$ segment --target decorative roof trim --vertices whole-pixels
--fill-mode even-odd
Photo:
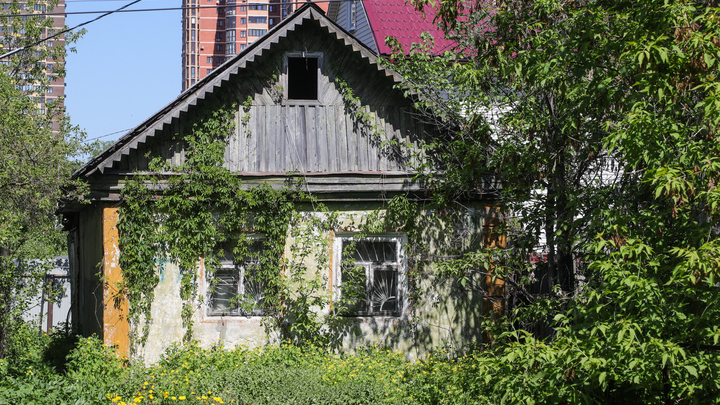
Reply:
[[[399,83],[403,78],[392,70],[382,66],[378,63],[376,53],[328,18],[318,6],[312,3],[306,3],[291,16],[280,23],[263,37],[229,60],[182,93],[177,98],[120,138],[114,144],[73,173],[72,178],[87,177],[97,172],[103,173],[105,169],[112,167],[114,163],[120,161],[123,155],[127,155],[141,143],[145,143],[150,138],[155,136],[156,131],[161,131],[165,125],[170,125],[173,119],[179,118],[180,114],[188,111],[189,107],[197,104],[198,99],[204,99],[207,94],[214,92],[216,86],[220,88],[225,81],[229,81],[231,75],[237,74],[240,69],[246,68],[247,64],[254,61],[256,56],[262,55],[263,51],[268,50],[289,32],[293,31],[306,20],[314,20],[319,22],[320,26],[326,29],[338,39],[343,41],[344,45],[352,48],[353,52],[359,52],[362,58],[368,59],[369,63]]]

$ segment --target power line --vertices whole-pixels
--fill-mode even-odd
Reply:
[[[10,56],[26,49],[31,48],[44,42],[59,36],[65,33],[81,27],[101,19],[109,15],[122,10],[134,4],[138,3],[143,0],[136,0],[123,6],[116,10],[106,12],[92,20],[87,21],[78,25],[74,27],[63,30],[53,35],[35,42],[35,43],[21,47],[7,53],[0,55],[0,59]]]
[[[99,139],[114,135],[116,134],[125,132],[133,128],[128,128],[126,129],[125,129],[114,132],[100,136],[84,140],[83,142],[88,142]]]
[[[122,10],[125,6],[120,9],[111,11],[88,11],[66,12],[33,13],[31,14],[10,14],[0,15],[0,17],[5,17],[10,18],[22,16],[57,16],[94,14],[103,13],[124,13],[145,12],[168,11],[182,10],[201,9],[232,8],[245,6],[252,3],[246,3],[244,4],[195,6],[175,7]],[[273,3],[261,3],[267,5],[276,5],[280,6],[291,5],[302,5],[308,3],[308,1],[297,1],[293,2]],[[325,3],[340,2],[355,1],[353,0],[319,0],[310,2],[315,3]],[[78,2],[83,1],[98,1],[96,0],[77,0]],[[120,0],[105,0],[108,1],[122,1]]]

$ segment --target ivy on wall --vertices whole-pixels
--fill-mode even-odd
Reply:
[[[180,297],[183,303],[182,316],[186,342],[192,338],[193,316],[199,300],[198,284],[200,268],[204,268],[209,279],[219,262],[224,243],[229,242],[235,257],[246,257],[249,252],[249,234],[263,234],[263,255],[258,277],[268,286],[265,304],[269,313],[279,313],[283,291],[282,274],[282,260],[288,227],[296,211],[296,201],[308,199],[301,191],[287,187],[276,190],[268,185],[245,187],[239,178],[223,167],[225,149],[228,139],[234,132],[238,105],[219,99],[201,111],[188,129],[175,135],[175,140],[182,143],[185,154],[184,163],[173,165],[158,157],[150,163],[150,174],[137,175],[127,183],[123,191],[124,204],[120,209],[120,264],[125,280],[119,290],[127,295],[130,303],[129,317],[136,342],[144,343],[148,335],[153,292],[159,281],[156,259],[168,260],[177,264],[181,272]]]
[[[200,296],[199,283],[201,275],[209,279],[207,293],[211,294],[215,286],[212,275],[219,265],[225,249],[231,249],[235,258],[249,257],[253,241],[261,240],[262,247],[255,277],[264,284],[263,321],[268,331],[283,339],[290,339],[299,344],[307,342],[338,346],[345,331],[348,310],[364,292],[365,282],[361,276],[351,278],[352,261],[341,263],[348,275],[341,298],[335,300],[329,276],[333,232],[343,228],[339,212],[329,210],[296,184],[275,188],[267,184],[250,186],[223,166],[227,142],[236,130],[236,123],[247,125],[252,99],[248,99],[241,106],[220,96],[207,100],[204,108],[197,111],[191,121],[172,137],[184,150],[184,162],[173,165],[162,157],[150,161],[148,174],[137,173],[125,184],[118,226],[120,233],[120,265],[125,279],[117,289],[129,299],[132,347],[146,343],[152,321],[151,312],[155,289],[160,281],[158,261],[171,262],[179,267],[181,274],[179,299],[183,302],[181,314],[185,341],[192,341],[194,315],[206,297]],[[442,228],[437,226],[437,219],[418,214],[424,209],[404,196],[395,196],[375,211],[357,220],[353,227],[359,239],[365,235],[390,232],[407,234],[409,242],[405,249],[410,265],[407,274],[410,284],[411,299],[418,298],[419,290],[416,284],[432,249],[447,249],[436,242],[456,234],[458,240],[468,238],[453,224],[463,219],[446,214]],[[351,105],[357,104],[350,89],[340,86]],[[372,117],[362,114],[356,117],[370,125]],[[240,306],[247,305],[245,297],[235,297]],[[433,227],[438,233],[428,232]]]

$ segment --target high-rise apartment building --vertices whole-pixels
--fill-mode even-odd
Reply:
[[[264,35],[299,6],[296,0],[183,0],[182,91],[186,90],[234,55],[240,52]],[[322,10],[327,11],[329,3],[325,1],[318,4]]]
[[[183,8],[182,91],[186,90],[228,59],[264,35],[293,10],[292,5],[288,0],[183,0]]]
[[[62,36],[53,38],[23,52],[32,52],[33,56],[30,60],[37,61],[39,69],[26,70],[22,63],[17,66],[11,66],[11,71],[15,72],[19,88],[34,98],[41,113],[45,113],[45,104],[61,100],[65,93],[65,83],[63,77],[59,77],[53,73],[63,66],[64,61],[50,58],[37,60],[38,55],[45,55],[40,51],[65,46],[65,42]],[[62,30],[65,24],[65,0],[59,0],[57,5],[53,7],[49,6],[49,2],[39,1],[24,3],[0,3],[0,14],[11,15],[17,14],[17,18],[24,21],[32,14],[44,14],[40,18],[53,21],[39,36],[46,38]],[[20,32],[16,32],[11,17],[6,23],[0,26],[0,55],[9,52],[26,45],[27,40],[25,35],[24,28],[20,28]],[[38,72],[49,79],[47,87],[43,90],[38,76]],[[0,64],[13,65],[9,56],[0,60]]]

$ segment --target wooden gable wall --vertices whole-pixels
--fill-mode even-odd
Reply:
[[[416,147],[419,141],[431,128],[418,120],[410,102],[399,90],[393,89],[395,83],[392,77],[328,32],[315,21],[306,19],[304,23],[249,63],[220,88],[215,88],[215,93],[230,92],[238,104],[236,132],[228,142],[226,153],[226,167],[233,172],[248,173],[271,173],[408,172],[413,153],[390,147],[383,142],[394,139]],[[280,97],[286,85],[282,59],[289,52],[322,53],[322,60],[319,103],[295,102]],[[197,105],[167,125],[153,137],[155,143],[141,144],[113,166],[114,171],[127,172],[147,170],[148,159],[145,154],[161,153],[171,164],[183,163],[184,155],[182,145],[169,141],[174,133],[181,133],[193,119],[195,108],[202,108],[203,100],[198,100]],[[366,112],[370,113],[371,120],[359,119],[338,89],[336,79],[344,80],[360,100]],[[242,104],[250,96],[253,104],[246,110]]]

